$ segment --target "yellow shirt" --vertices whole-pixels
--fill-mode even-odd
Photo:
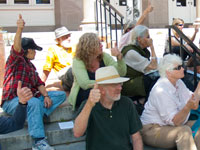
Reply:
[[[52,68],[56,73],[58,72],[64,68],[66,67],[70,67],[72,64],[72,60],[75,54],[74,49],[76,48],[72,48],[72,50],[66,50],[62,47],[58,45],[54,45],[56,46],[51,46],[48,50],[47,54],[46,59],[45,65],[43,66],[43,70],[49,71],[50,72]]]

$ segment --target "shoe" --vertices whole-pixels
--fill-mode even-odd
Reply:
[[[54,148],[49,145],[46,139],[46,138],[43,139],[33,144],[32,149],[33,150],[56,150]]]

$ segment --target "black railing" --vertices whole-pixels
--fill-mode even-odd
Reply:
[[[171,29],[175,30],[178,35],[179,35],[180,39],[179,41],[179,39],[175,37],[176,39],[180,44],[180,55],[182,58],[183,60],[183,51],[185,51],[191,56],[193,60],[194,74],[194,87],[198,86],[197,85],[197,61],[198,61],[196,56],[199,55],[200,57],[200,50],[186,35],[174,25],[170,26],[168,26],[169,34],[169,50],[170,54],[172,52],[171,39]],[[193,52],[191,52],[187,49],[183,43],[183,39],[193,50]]]
[[[121,31],[121,36],[123,33],[123,22],[124,16],[118,11],[109,3],[105,0],[96,0],[96,20],[97,30],[100,35],[101,39],[101,40],[105,40],[107,49],[109,47],[108,44],[110,41],[110,45],[111,49],[113,46],[113,42],[114,40],[117,44],[118,42],[118,33],[119,35],[118,31],[117,33],[119,26]],[[115,34],[115,39],[114,39],[112,31],[114,30]],[[110,33],[110,37],[108,37],[108,30]],[[108,28],[109,26],[110,30]],[[104,9],[104,13],[103,11]]]

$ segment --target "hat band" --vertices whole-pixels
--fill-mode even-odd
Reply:
[[[119,75],[112,75],[114,76],[110,76],[102,78],[96,80],[96,82],[100,82],[106,80],[112,79],[120,77]]]

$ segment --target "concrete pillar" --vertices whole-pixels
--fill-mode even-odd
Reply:
[[[196,21],[195,19],[194,25],[200,25],[200,0],[196,0]]]
[[[83,20],[81,25],[79,26],[81,27],[83,31],[94,31],[96,30],[96,26],[95,15],[96,14],[95,9],[96,5],[95,4],[96,0],[83,0]]]
[[[5,63],[5,51],[3,37],[3,32],[2,34],[0,30],[0,90],[2,88],[3,84],[3,80],[5,69],[4,71]]]

